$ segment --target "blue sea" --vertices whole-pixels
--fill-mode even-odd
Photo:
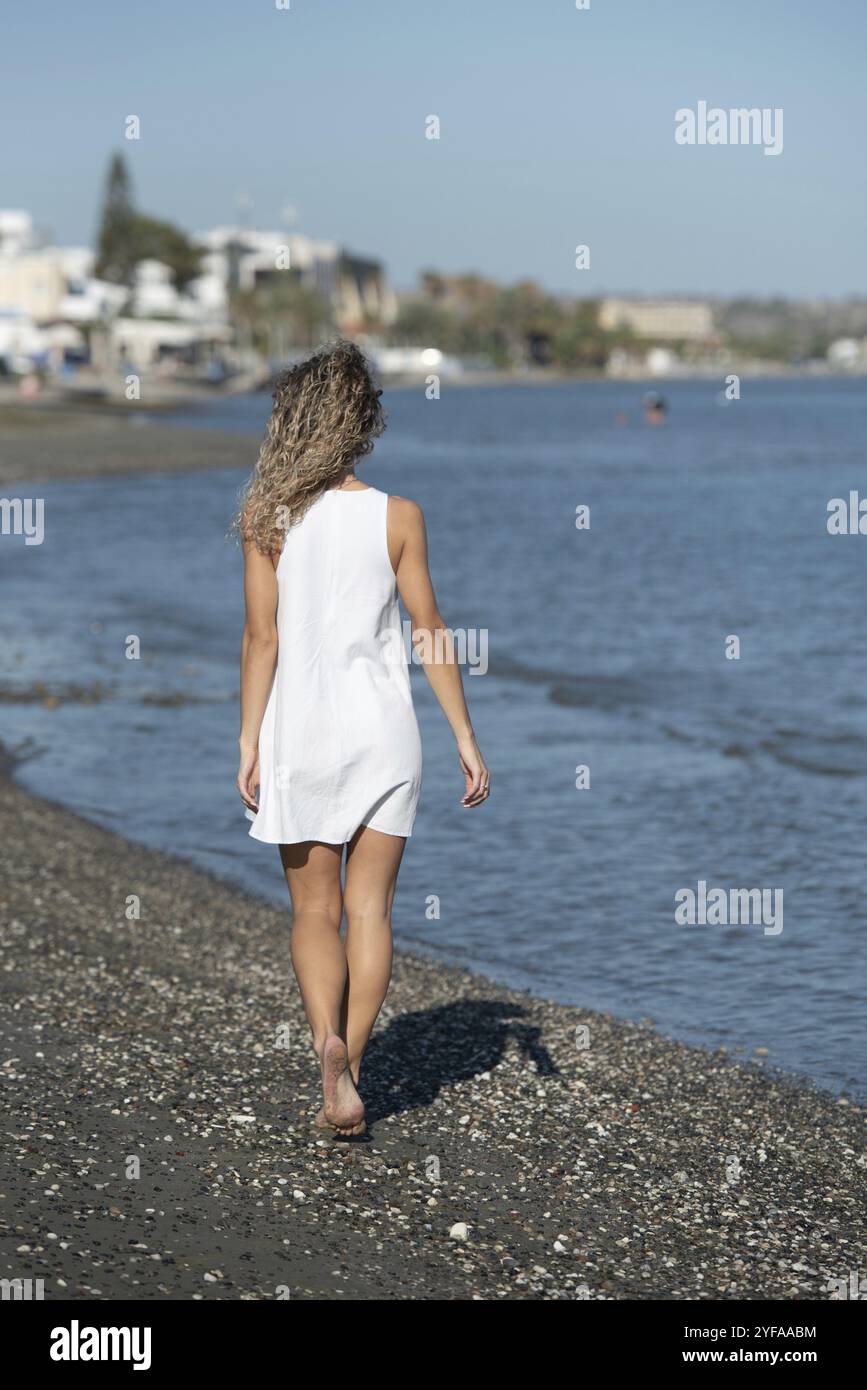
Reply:
[[[493,773],[490,803],[467,812],[452,739],[419,669],[412,676],[426,760],[420,813],[402,868],[395,911],[397,943],[551,998],[654,1022],[662,1032],[703,1045],[767,1049],[767,1060],[837,1091],[864,1094],[863,991],[867,958],[867,625],[864,620],[867,535],[828,535],[828,501],[867,487],[867,381],[817,379],[744,382],[739,400],[725,401],[721,382],[670,383],[666,424],[653,428],[642,417],[640,383],[459,387],[430,402],[420,389],[386,391],[390,427],[360,474],[373,485],[414,498],[425,508],[439,605],[452,627],[487,632],[488,671],[465,677],[476,732]],[[2,537],[3,741],[22,755],[20,782],[133,839],[178,854],[281,903],[286,896],[276,850],[251,841],[236,790],[237,659],[242,619],[240,556],[225,535],[242,474],[219,472],[27,484],[46,503],[43,545]],[[755,924],[678,923],[678,893],[714,888],[782,892],[782,931]],[[252,464],[270,401],[258,397],[221,401],[178,421],[244,432]],[[40,681],[60,702],[13,699]],[[140,638],[140,660],[125,659],[128,636]],[[576,529],[576,507],[589,507],[589,527]],[[65,698],[73,686],[92,692],[92,701]]]

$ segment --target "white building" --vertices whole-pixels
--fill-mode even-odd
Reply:
[[[109,344],[117,365],[124,370],[129,366],[143,371],[163,363],[169,367],[181,357],[187,362],[208,360],[217,354],[223,355],[231,343],[234,334],[231,327],[220,319],[188,321],[154,318],[142,318],[122,315],[113,320],[110,327]]]
[[[377,371],[385,375],[423,377],[433,374],[440,377],[455,377],[463,374],[464,367],[460,359],[446,354],[435,348],[406,346],[402,347],[374,347],[370,349],[370,357]]]
[[[8,371],[25,372],[35,365],[59,368],[68,356],[86,359],[89,343],[102,367],[111,370],[127,364],[144,369],[166,358],[205,359],[226,347],[232,336],[226,314],[175,288],[171,267],[150,259],[138,264],[132,289],[95,278],[95,253],[87,247],[39,246],[29,214],[15,210],[0,210],[0,358]]]
[[[599,326],[606,331],[629,330],[637,338],[648,341],[672,341],[701,342],[710,339],[714,333],[712,306],[705,301],[680,299],[650,299],[606,298],[601,301],[599,312]]]
[[[12,209],[0,209],[0,256],[14,256],[34,247],[36,243],[32,217],[27,211]]]
[[[7,372],[27,373],[37,361],[47,360],[50,352],[50,342],[44,331],[37,327],[27,315],[0,309],[0,364]]]
[[[258,231],[235,227],[220,227],[195,235],[194,242],[205,250],[201,275],[189,286],[192,295],[211,311],[227,314],[233,291],[248,292],[277,282],[286,273],[320,294],[331,310],[337,327],[346,334],[363,333],[371,321],[388,325],[398,315],[396,298],[388,286],[381,263],[352,254],[333,241],[316,241],[304,235],[285,231]]]
[[[87,247],[38,246],[29,214],[13,211],[0,210],[0,312],[26,317],[38,325],[66,322],[80,324],[98,321],[118,311],[128,295],[126,289],[94,279],[94,253]]]
[[[233,336],[230,311],[232,294],[276,285],[284,274],[319,293],[339,331],[358,336],[397,317],[397,305],[379,263],[352,255],[335,242],[321,242],[287,231],[254,231],[233,227],[218,227],[194,239],[204,251],[201,274],[179,291],[170,266],[151,259],[138,263],[131,288],[99,280],[94,275],[95,255],[89,248],[40,245],[28,212],[0,209],[0,314],[4,318],[5,363],[13,356],[16,362],[62,365],[65,354],[84,357],[89,345],[100,368],[112,373],[122,366],[145,369],[164,360],[199,364],[229,357]],[[231,355],[236,365],[246,357],[243,348]],[[289,349],[280,331],[278,349]]]
[[[827,352],[827,359],[830,366],[838,370],[851,371],[861,371],[867,368],[867,339],[841,338],[830,343]]]

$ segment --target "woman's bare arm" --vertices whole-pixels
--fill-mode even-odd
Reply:
[[[258,810],[256,793],[259,780],[258,742],[261,725],[276,666],[278,645],[276,620],[278,589],[275,567],[271,556],[261,554],[251,541],[244,544],[245,570],[244,586],[245,602],[245,621],[241,649],[241,675],[240,690],[241,724],[239,741],[240,763],[237,784],[243,800],[250,810]]]
[[[415,502],[393,496],[389,502],[388,525],[389,550],[401,598],[409,614],[413,630],[413,643],[419,653],[429,682],[457,741],[459,756],[466,783],[463,805],[476,806],[488,796],[490,775],[475,739],[465,698],[459,665],[456,659],[452,637],[439,611],[429,571],[426,532],[422,511]]]

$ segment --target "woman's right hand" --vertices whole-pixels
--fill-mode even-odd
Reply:
[[[241,745],[240,749],[239,770],[236,784],[245,805],[251,811],[258,812],[258,803],[256,795],[259,784],[259,758],[258,747],[249,747]]]
[[[461,768],[465,778],[466,786],[465,794],[461,799],[461,804],[467,807],[479,806],[489,796],[490,782],[490,774],[474,736],[469,736],[458,740],[458,750]]]

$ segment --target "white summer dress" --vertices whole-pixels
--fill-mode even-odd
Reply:
[[[260,785],[258,814],[248,812],[251,836],[268,843],[290,844],[308,840],[346,844],[361,825],[395,836],[411,835],[421,783],[421,743],[412,700],[395,578],[387,547],[387,494],[369,486],[362,490],[329,490],[320,495],[298,523],[288,528],[278,566],[278,661],[259,737]]]

